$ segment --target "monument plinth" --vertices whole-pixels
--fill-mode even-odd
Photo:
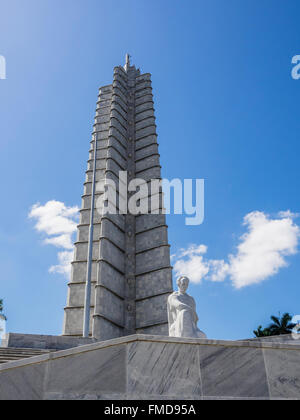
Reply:
[[[282,342],[254,341],[247,342],[180,338],[145,335],[133,335],[30,358],[30,359],[0,365],[0,399],[53,400],[179,400],[258,399],[300,399],[300,345]]]

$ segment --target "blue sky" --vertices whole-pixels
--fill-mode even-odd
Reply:
[[[0,0],[0,54],[7,59],[7,80],[0,80],[0,175],[2,191],[2,205],[0,209],[0,297],[4,299],[9,332],[60,334],[67,289],[65,277],[58,273],[49,273],[49,267],[57,264],[57,247],[43,244],[43,236],[34,229],[35,221],[27,217],[34,203],[46,204],[50,200],[57,200],[70,207],[80,205],[98,87],[111,83],[113,67],[124,63],[125,52],[130,52],[136,65],[152,75],[163,175],[168,178],[205,178],[205,222],[197,227],[185,226],[184,216],[169,216],[168,221],[172,255],[194,244],[207,246],[206,260],[223,260],[228,263],[229,255],[238,256],[237,248],[245,239],[239,239],[250,230],[243,222],[245,216],[253,212],[269,215],[267,220],[281,220],[277,213],[288,210],[296,214],[299,210],[300,172],[299,168],[300,98],[300,81],[291,78],[292,56],[300,54],[299,1],[259,0],[189,0],[185,2],[174,0],[117,0],[113,1],[91,0]],[[229,276],[220,283],[205,279],[189,288],[197,302],[200,328],[210,337],[230,339],[251,337],[253,328],[269,322],[269,315],[281,312],[300,313],[299,296],[300,262],[294,246],[288,244],[280,255],[287,265],[261,281],[237,289]],[[300,223],[299,219],[286,218],[287,234]],[[274,243],[271,228],[262,239]]]

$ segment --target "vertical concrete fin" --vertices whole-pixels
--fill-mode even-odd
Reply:
[[[84,298],[87,267],[88,237],[90,217],[93,166],[94,154],[94,140],[92,138],[84,187],[84,193],[82,197],[82,204],[80,212],[80,218],[77,233],[77,240],[74,246],[74,259],[72,263],[71,275],[71,279],[68,285],[67,305],[65,309],[63,331],[63,335],[70,336],[82,336],[83,330]],[[96,181],[100,181],[103,177],[105,172],[107,157],[111,103],[112,99],[112,85],[108,85],[100,88],[97,104],[93,134],[97,136],[97,154]],[[97,261],[99,253],[101,226],[101,219],[97,211],[94,220],[93,254],[92,273],[91,314],[91,321],[93,318],[95,303],[95,290],[97,279]],[[96,198],[100,195],[96,191]],[[93,332],[91,326],[90,332]]]

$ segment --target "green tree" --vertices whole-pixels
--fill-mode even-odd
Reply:
[[[291,334],[293,329],[295,328],[296,324],[292,323],[291,324],[292,316],[288,313],[284,313],[281,317],[271,316],[271,320],[274,322],[270,324],[268,328],[270,331],[272,336],[273,335],[282,335]]]
[[[263,329],[261,325],[257,328],[259,329],[253,331],[256,337],[262,337],[273,336],[291,334],[296,324],[292,323],[291,324],[292,316],[288,313],[284,313],[281,317],[271,316],[271,320],[273,321],[269,326]]]
[[[264,330],[261,325],[260,325],[257,330],[254,330],[253,333],[254,333],[256,337],[263,337],[270,336],[272,335],[270,330],[268,328],[264,328]]]

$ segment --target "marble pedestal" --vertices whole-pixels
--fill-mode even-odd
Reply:
[[[93,342],[97,341],[91,338],[58,336],[48,335],[26,334],[11,333],[7,333],[1,343],[1,347],[6,348],[29,348],[34,349],[57,350],[63,350],[80,346],[93,343]]]
[[[0,399],[52,400],[57,399],[169,399],[179,400],[188,399],[192,400],[211,399],[300,399],[300,344],[293,344],[262,341],[225,341],[201,339],[182,339],[167,337],[144,335],[135,335],[126,337],[95,343],[19,361],[7,363],[0,366]]]

